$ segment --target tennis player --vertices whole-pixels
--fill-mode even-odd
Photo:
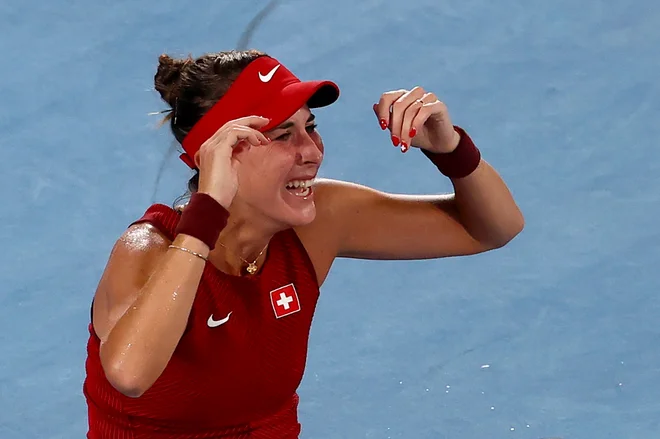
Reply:
[[[315,109],[333,104],[339,97],[338,85],[330,81],[301,81],[279,61],[257,50],[207,54],[195,59],[176,59],[161,55],[154,86],[171,108],[168,122],[183,151],[180,159],[194,171],[188,202],[181,206],[152,205],[126,229],[113,248],[93,301],[84,390],[88,406],[89,439],[240,439],[298,439],[300,432],[297,391],[305,368],[310,327],[323,282],[336,258],[407,260],[477,254],[504,246],[523,229],[523,217],[503,180],[485,160],[467,133],[452,122],[446,106],[435,94],[420,87],[384,92],[374,106],[375,120],[402,152],[420,151],[438,171],[438,178],[450,178],[454,194],[413,196],[390,194],[352,183],[316,178],[325,150],[316,125]]]

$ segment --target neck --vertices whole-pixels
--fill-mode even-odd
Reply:
[[[209,256],[210,260],[222,271],[235,275],[244,274],[247,265],[245,261],[252,263],[256,261],[259,271],[262,267],[267,252],[266,247],[277,230],[260,227],[256,222],[248,220],[232,212],[227,225],[220,234],[215,247]]]

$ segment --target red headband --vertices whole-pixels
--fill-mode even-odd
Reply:
[[[323,107],[331,104],[339,98],[339,87],[331,81],[301,81],[279,62],[271,57],[263,56],[251,62],[240,74],[226,93],[193,127],[183,141],[184,154],[179,157],[192,169],[196,168],[193,158],[204,142],[210,138],[215,132],[229,121],[248,116],[259,116],[268,118],[272,121],[259,131],[265,132],[281,124],[306,104],[311,108]]]

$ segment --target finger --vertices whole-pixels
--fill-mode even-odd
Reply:
[[[271,142],[269,138],[259,131],[248,127],[237,127],[237,141],[233,144],[231,149],[233,158],[239,159],[245,151],[249,151],[250,148],[254,146],[257,147],[265,145]]]
[[[423,107],[419,111],[414,118],[411,124],[412,127],[411,130],[415,129],[415,131],[420,127],[425,124],[429,117],[434,114],[447,114],[447,108],[445,104],[441,101],[435,99],[434,101],[429,103],[425,103]]]
[[[390,122],[390,130],[392,134],[392,141],[395,146],[399,146],[400,140],[401,142],[403,120],[406,109],[417,100],[424,96],[426,92],[420,87],[416,87],[401,96],[395,101],[391,105],[392,108]]]
[[[250,127],[256,129],[267,125],[270,121],[270,119],[258,116],[249,116],[229,121],[216,131],[205,143],[220,143],[229,136],[229,133],[236,128],[243,128],[250,129]]]
[[[257,129],[264,127],[270,122],[269,118],[258,116],[248,116],[246,117],[240,118],[233,121],[232,122],[239,125],[248,126]]]
[[[391,108],[392,103],[407,92],[407,90],[401,89],[382,94],[378,103],[374,105],[374,111],[379,121],[381,128],[384,130],[388,128],[390,120]]]
[[[260,131],[252,128],[245,127],[244,129],[249,131],[249,132],[255,136],[259,143],[260,144],[253,144],[256,146],[263,145],[267,144],[271,142],[270,138]]]
[[[413,122],[417,115],[424,105],[424,101],[421,99],[417,99],[407,107],[404,113],[401,128],[401,133],[400,137],[401,143],[401,150],[403,153],[407,152],[412,142],[412,138],[416,135],[416,129],[413,128]]]
[[[388,129],[387,128],[388,124],[386,119],[382,118],[380,118],[379,113],[379,104],[377,103],[373,105],[374,114],[375,113],[379,121],[380,126],[382,130]]]
[[[254,146],[260,146],[269,143],[268,139],[261,133],[255,130],[248,127],[238,126],[231,130],[231,132],[234,137],[233,141],[229,141],[233,148],[241,141],[246,142]]]

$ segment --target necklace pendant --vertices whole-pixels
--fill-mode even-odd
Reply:
[[[258,268],[256,264],[252,263],[250,263],[246,269],[247,272],[251,275],[252,275],[257,272]]]

